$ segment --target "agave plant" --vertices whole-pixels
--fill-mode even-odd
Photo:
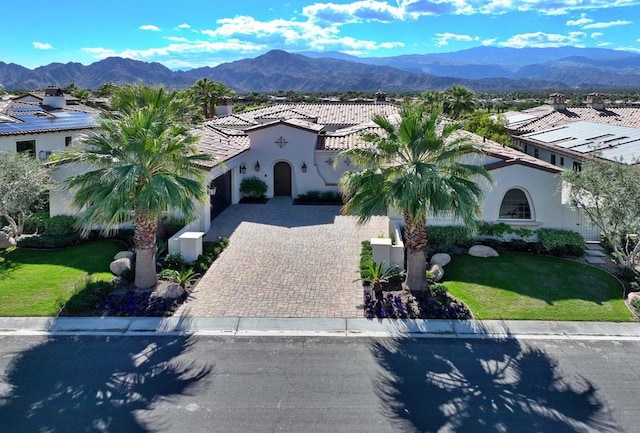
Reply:
[[[354,281],[362,281],[371,284],[372,288],[376,295],[376,298],[381,298],[382,294],[382,284],[387,283],[394,278],[403,278],[405,271],[396,266],[391,266],[387,267],[384,262],[377,263],[372,260],[362,273],[362,277]]]

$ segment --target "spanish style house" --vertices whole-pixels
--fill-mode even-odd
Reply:
[[[32,154],[43,162],[48,160],[52,153],[62,150],[70,145],[89,130],[98,129],[98,124],[90,112],[90,108],[77,104],[77,100],[71,98],[72,104],[67,105],[69,100],[59,88],[48,88],[44,94],[28,94],[9,100],[0,101],[0,152],[20,152]]]
[[[207,166],[211,195],[209,205],[202,209],[202,217],[190,225],[191,230],[208,231],[213,217],[241,199],[240,184],[244,178],[256,176],[268,185],[267,196],[295,196],[311,191],[338,191],[338,180],[345,171],[356,168],[348,161],[335,161],[340,150],[366,145],[361,139],[362,132],[376,130],[377,126],[371,120],[374,113],[393,118],[399,116],[400,108],[396,105],[385,102],[384,96],[378,95],[376,102],[361,103],[277,104],[241,113],[233,113],[228,99],[218,107],[220,116],[206,122],[194,132],[200,139],[200,150],[213,156],[213,161]],[[481,155],[468,156],[470,161],[484,166],[491,173],[494,180],[492,184],[482,181],[485,196],[482,206],[482,220],[489,222],[504,222],[514,226],[531,228],[550,227],[579,231],[587,238],[597,238],[598,234],[562,200],[561,167],[465,132],[483,151]],[[457,224],[461,222],[442,217],[430,220],[430,224]]]

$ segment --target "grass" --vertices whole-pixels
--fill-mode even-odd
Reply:
[[[616,278],[603,270],[574,261],[557,258],[517,253],[501,253],[500,257],[490,258],[478,258],[466,255],[456,255],[445,269],[444,284],[452,295],[465,302],[470,308],[477,319],[609,321],[630,321],[634,319],[623,300],[623,288]]]
[[[126,248],[120,241],[100,240],[58,250],[40,250],[19,248],[3,255],[5,261],[0,262],[0,316],[55,316],[67,300],[78,290],[85,286],[89,278],[95,281],[108,281],[113,277],[109,270],[109,264],[117,252]]]

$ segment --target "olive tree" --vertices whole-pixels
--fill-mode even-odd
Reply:
[[[566,170],[563,176],[564,180],[570,184],[570,200],[573,207],[585,214],[589,221],[600,229],[602,235],[611,245],[615,261],[622,266],[634,268],[640,248],[640,195],[636,192],[640,183],[640,172],[636,164],[626,164],[621,161],[610,161],[595,157],[591,157],[583,166],[582,171]]]
[[[2,163],[0,167],[0,214],[8,224],[10,236],[16,237],[22,234],[25,220],[35,211],[43,207],[46,202],[46,193],[49,187],[49,181],[45,168],[34,158],[26,154],[0,152],[0,159]]]

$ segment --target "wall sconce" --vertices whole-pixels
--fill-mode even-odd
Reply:
[[[255,171],[258,172],[260,171],[260,165],[259,161],[257,161],[254,167]]]
[[[240,174],[245,174],[246,172],[246,166],[243,162],[239,167],[239,170]]]
[[[214,196],[216,195],[217,191],[217,187],[215,186],[210,186],[209,189],[209,195]]]
[[[307,171],[307,167],[305,162],[303,162],[303,164],[301,168],[302,172],[302,173],[306,173]]]

